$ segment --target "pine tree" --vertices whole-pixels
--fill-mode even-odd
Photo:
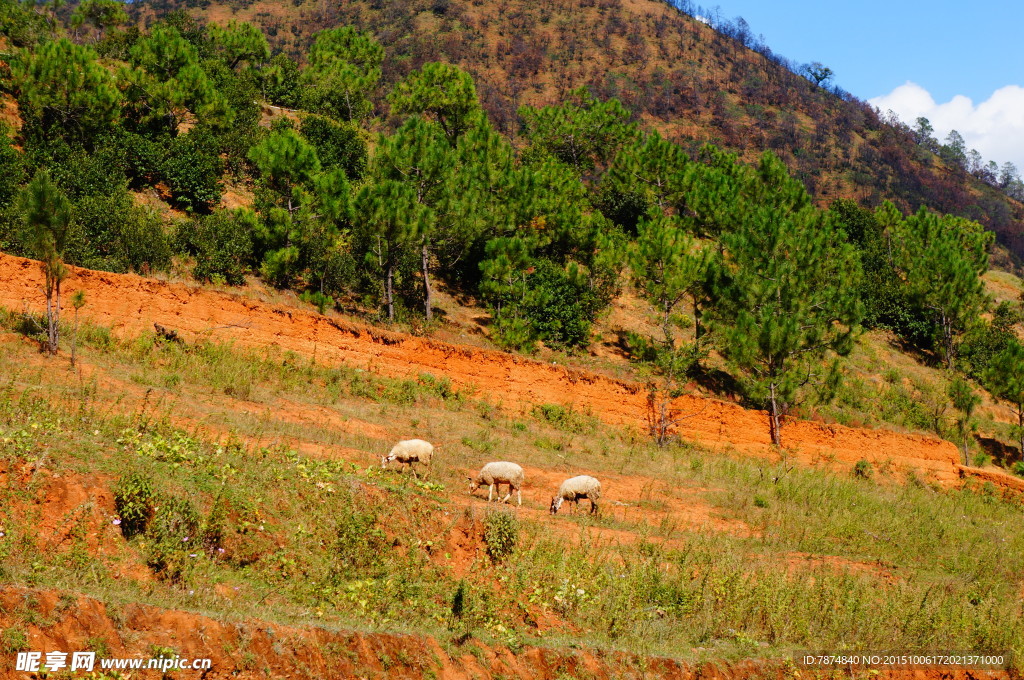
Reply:
[[[678,218],[662,217],[642,222],[638,228],[638,236],[629,258],[635,284],[659,311],[666,350],[671,354],[676,350],[673,329],[677,324],[675,317],[676,311],[688,296],[693,302],[695,321],[699,323],[698,301],[700,297],[700,290],[705,284],[712,250],[703,247],[682,228]],[[692,360],[699,358],[699,332],[693,347]]]
[[[364,231],[363,237],[369,244],[364,260],[366,264],[377,268],[381,276],[386,310],[389,321],[394,321],[395,279],[402,257],[416,242],[419,234],[430,229],[434,220],[433,211],[418,202],[413,187],[408,184],[394,180],[385,180],[377,184],[365,184],[357,195],[355,213],[359,216],[358,225]]]
[[[158,24],[133,46],[130,53],[133,68],[123,68],[120,76],[126,87],[130,115],[140,126],[150,126],[176,136],[180,126],[190,114],[209,128],[226,129],[234,119],[235,113],[222,92],[218,90],[201,66],[199,51],[177,28],[164,24]]]
[[[64,38],[41,45],[25,59],[15,64],[12,70],[18,93],[19,106],[23,117],[29,122],[39,124],[43,130],[68,138],[84,140],[113,125],[118,118],[121,95],[112,76],[98,61],[98,56],[91,47],[76,45]]]
[[[257,166],[264,181],[273,193],[273,201],[264,211],[262,228],[257,235],[257,254],[262,256],[261,269],[265,277],[279,285],[287,285],[291,283],[300,265],[302,254],[301,245],[306,237],[310,219],[307,203],[311,200],[310,189],[321,168],[315,149],[292,129],[284,129],[271,134],[248,152],[249,159]]]
[[[300,80],[303,90],[303,99],[311,110],[333,116],[345,121],[360,121],[372,112],[373,106],[370,97],[380,79],[384,50],[370,32],[361,32],[350,26],[344,26],[322,31],[317,34],[308,56],[308,66],[303,70]]]
[[[456,227],[449,203],[455,199],[447,190],[447,179],[458,170],[451,166],[454,158],[443,130],[436,125],[416,116],[411,118],[392,136],[383,141],[374,162],[376,176],[403,183],[409,187],[417,203],[428,211],[430,219],[421,220],[416,231],[420,253],[420,267],[424,292],[424,306],[426,321],[432,320],[431,254],[436,240],[450,238]]]
[[[67,274],[64,257],[72,229],[71,203],[52,181],[46,170],[39,170],[22,194],[21,207],[27,230],[28,242],[33,253],[41,262],[45,282],[47,334],[47,350],[52,354],[57,354],[59,346],[59,320],[61,308],[61,285]]]
[[[970,465],[969,452],[969,441],[978,425],[973,416],[974,410],[981,402],[981,398],[974,392],[967,380],[957,375],[949,384],[947,392],[954,408],[960,413],[955,422],[956,431],[959,437],[963,455],[963,465]]]
[[[981,276],[988,268],[988,248],[995,236],[976,222],[948,215],[940,216],[922,207],[916,214],[897,222],[892,226],[895,261],[903,274],[909,294],[915,303],[932,315],[939,348],[948,369],[952,369],[956,354],[955,339],[986,306],[986,298]],[[891,205],[883,205],[880,211],[882,223],[896,221],[895,210]]]
[[[783,418],[800,397],[801,388],[816,387],[824,398],[839,380],[838,362],[828,358],[849,353],[863,312],[856,291],[860,271],[853,250],[827,217],[813,206],[802,185],[788,175],[787,169],[772,153],[765,153],[756,169],[746,173],[744,188],[731,199],[741,215],[721,237],[725,255],[714,279],[724,356],[745,376],[748,397],[767,405],[772,443],[781,447]]]
[[[218,54],[229,68],[235,69],[244,62],[254,66],[265,63],[270,57],[270,49],[266,37],[260,29],[247,22],[239,22],[232,20],[224,27],[217,24],[210,24],[207,30],[214,52]]]
[[[433,118],[442,128],[451,146],[455,146],[460,136],[475,125],[482,116],[474,82],[470,75],[456,66],[439,62],[428,62],[398,83],[389,96],[393,115],[419,114]]]
[[[1024,455],[1024,347],[1017,340],[1012,340],[1005,349],[994,357],[989,367],[983,375],[983,384],[994,396],[1009,403],[1012,407],[1017,418],[1015,433],[1021,451]]]
[[[680,146],[663,138],[655,131],[623,148],[618,154],[608,172],[602,180],[602,184],[612,187],[619,193],[633,193],[642,197],[642,203],[650,208],[652,215],[685,215],[685,199],[689,175],[694,171],[693,164]]]
[[[550,156],[569,166],[582,175],[611,160],[622,145],[635,138],[638,129],[635,123],[630,122],[630,114],[615,98],[602,103],[595,99],[584,86],[569,93],[568,101],[562,104],[540,108],[523,107],[518,111],[531,145],[526,154],[527,158]]]

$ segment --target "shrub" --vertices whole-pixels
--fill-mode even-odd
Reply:
[[[340,575],[345,576],[377,571],[382,564],[388,546],[385,534],[377,525],[377,516],[371,512],[363,511],[349,503],[339,513],[337,533],[336,550],[338,568]]]
[[[513,553],[517,543],[519,531],[519,523],[515,516],[508,512],[502,511],[489,511],[486,516],[484,522],[484,541],[486,545],[488,554],[494,561],[503,561]]]
[[[867,459],[861,459],[854,465],[854,476],[861,479],[871,479],[873,475],[873,466]]]
[[[121,479],[114,492],[115,507],[121,522],[120,527],[124,536],[129,539],[146,531],[154,515],[155,496],[150,478],[137,474],[133,474]]]
[[[553,404],[542,404],[534,407],[531,412],[536,419],[547,422],[559,430],[571,433],[580,433],[595,426],[597,420],[591,415],[581,413],[569,407]]]
[[[341,168],[349,179],[356,180],[363,176],[367,161],[367,147],[354,124],[337,122],[323,116],[309,114],[302,118],[300,132],[314,147],[324,169],[335,167]]]
[[[179,231],[178,248],[182,251],[195,256],[196,262],[193,274],[197,279],[207,281],[221,280],[230,285],[242,285],[245,281],[245,274],[250,271],[253,259],[253,245],[252,234],[258,226],[258,220],[253,212],[242,209],[232,211],[218,210],[208,216],[197,216]]]
[[[171,260],[171,247],[160,218],[149,209],[134,205],[131,196],[123,186],[109,194],[83,197],[74,205],[75,218],[80,224],[89,250],[79,255],[80,264],[90,268],[119,272],[134,271],[144,273],[168,268]]]
[[[146,535],[152,542],[147,546],[147,564],[159,577],[172,582],[180,582],[190,568],[193,557],[203,544],[200,532],[201,519],[190,500],[173,497],[164,497],[159,500],[159,504]]]
[[[221,195],[220,179],[222,166],[215,140],[207,131],[195,130],[188,134],[174,138],[170,146],[169,152],[160,165],[160,174],[168,184],[175,202],[187,210],[205,212],[219,202]]]

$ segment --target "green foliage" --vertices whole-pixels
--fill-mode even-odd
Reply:
[[[260,82],[264,98],[272,104],[288,108],[294,108],[299,105],[302,89],[300,82],[300,70],[294,61],[285,53],[279,53],[272,58],[266,67],[260,70]]]
[[[531,413],[537,419],[548,423],[558,429],[566,432],[579,434],[595,427],[597,420],[591,415],[582,413],[572,408],[554,404],[542,404],[533,407]]]
[[[994,311],[991,322],[979,317],[970,321],[956,348],[957,360],[957,367],[967,375],[981,381],[984,375],[997,356],[1017,339],[1013,327],[1022,320],[1019,304],[1001,302]]]
[[[134,124],[144,129],[161,130],[173,135],[190,116],[207,126],[216,129],[227,129],[235,116],[223,94],[217,89],[200,64],[200,52],[178,29],[165,23],[159,23],[152,28],[149,34],[140,39],[131,49],[131,60],[135,67],[123,70],[120,76],[127,86],[129,116]]]
[[[308,110],[329,115],[345,121],[359,121],[368,116],[373,109],[370,97],[381,75],[380,66],[384,56],[384,50],[370,33],[363,33],[350,26],[343,26],[318,32],[308,55],[308,65],[302,72],[300,79],[302,101]]]
[[[14,46],[21,48],[30,47],[43,41],[43,39],[52,35],[54,27],[51,17],[46,13],[38,11],[34,5],[13,0],[0,0],[0,35],[6,36]]]
[[[517,545],[520,529],[519,521],[512,513],[504,511],[488,511],[484,519],[484,542],[487,548],[488,555],[496,562],[502,562],[512,555]]]
[[[963,452],[965,465],[970,465],[969,446],[970,439],[977,428],[977,423],[973,416],[975,408],[981,403],[981,399],[974,391],[971,385],[963,378],[956,376],[949,384],[947,393],[954,408],[959,412],[955,422],[956,432],[960,439]]]
[[[146,550],[147,563],[157,576],[173,583],[181,582],[187,575],[202,548],[203,542],[200,532],[202,519],[190,500],[174,496],[161,496],[145,535],[147,541]]]
[[[602,179],[602,211],[631,232],[637,230],[639,221],[667,217],[681,221],[688,213],[686,206],[687,191],[697,170],[681,147],[663,138],[657,132],[636,139],[617,154],[611,166]]]
[[[107,195],[93,195],[80,198],[74,205],[74,220],[80,227],[87,250],[80,247],[78,256],[70,261],[90,268],[118,272],[132,271],[146,273],[166,269],[171,262],[171,247],[162,220],[150,210],[134,204],[132,196],[121,187]]]
[[[441,127],[450,143],[454,146],[461,135],[476,124],[482,113],[477,97],[474,81],[470,75],[456,66],[440,62],[428,62],[398,83],[389,96],[393,115],[424,114],[435,120]]]
[[[367,146],[357,127],[351,124],[339,123],[322,116],[307,115],[302,118],[300,128],[301,134],[314,148],[323,169],[340,168],[350,180],[358,180],[364,175],[367,162]]]
[[[25,166],[21,154],[13,147],[13,141],[7,134],[5,129],[0,125],[0,212],[10,206],[17,195],[19,187],[25,174]]]
[[[389,547],[383,530],[378,526],[378,519],[376,515],[360,508],[350,500],[341,507],[337,517],[336,541],[335,546],[337,575],[342,578],[377,576],[383,564],[383,556]]]
[[[125,537],[129,539],[144,534],[147,530],[155,512],[156,497],[151,479],[139,473],[135,473],[122,478],[114,489],[115,508],[121,523],[120,528]]]
[[[111,127],[118,119],[121,95],[110,72],[98,62],[98,56],[92,48],[75,44],[65,38],[41,44],[32,53],[22,53],[23,58],[14,64],[12,69],[17,91],[20,112],[32,133],[61,136],[67,139],[88,140],[94,135]]]
[[[637,126],[630,122],[630,114],[618,100],[613,99],[603,102],[596,100],[586,88],[579,88],[569,93],[569,100],[563,104],[539,108],[524,107],[518,110],[531,146],[527,153],[528,158],[552,157],[569,166],[579,173],[587,172],[613,158],[620,146],[637,136]]]
[[[982,382],[995,398],[1008,402],[1012,407],[1017,418],[1014,432],[1022,453],[1024,453],[1024,348],[1017,339],[1009,341],[1004,349],[993,357],[982,376]]]
[[[273,132],[249,151],[248,157],[255,165],[268,186],[281,195],[282,199],[289,203],[289,210],[294,209],[290,204],[293,200],[295,189],[302,185],[311,183],[313,178],[322,168],[315,149],[292,128]]]
[[[241,285],[245,283],[245,274],[249,272],[253,262],[253,235],[259,228],[258,218],[251,210],[238,209],[233,211],[218,210],[207,216],[197,216],[178,231],[179,246],[183,251],[195,256],[196,262],[193,274],[198,280],[221,281],[230,285]]]
[[[699,305],[704,297],[714,250],[698,243],[683,231],[677,219],[661,217],[639,222],[637,239],[628,256],[635,286],[654,306],[659,313],[663,335],[663,347],[671,353],[676,349],[674,331],[681,323],[677,311],[688,296],[695,312],[695,320],[699,322]],[[692,349],[691,361],[700,360],[700,328]]]
[[[882,224],[892,224],[894,252],[894,258],[905,279],[908,292],[914,303],[930,315],[940,351],[948,367],[952,368],[955,357],[955,339],[987,304],[980,275],[989,267],[987,249],[994,239],[994,234],[985,230],[977,223],[957,217],[936,215],[922,207],[916,214],[902,220],[889,203],[879,209]]]
[[[430,228],[435,215],[429,208],[418,202],[415,189],[407,183],[396,180],[386,180],[375,185],[367,184],[360,189],[355,202],[355,212],[361,218],[357,237],[364,244],[361,249],[365,253],[364,262],[379,278],[382,292],[381,296],[389,321],[395,319],[395,288],[402,283],[399,278],[407,275],[410,268],[411,247],[419,234]]]
[[[270,59],[270,50],[265,36],[260,29],[249,23],[230,20],[226,26],[211,24],[207,27],[207,31],[213,52],[220,57],[229,68],[235,69],[244,62],[254,67]]]
[[[220,181],[222,166],[218,150],[209,131],[198,128],[185,135],[174,138],[160,167],[160,173],[170,187],[175,203],[191,212],[206,212],[219,202],[222,188]]]
[[[893,261],[893,227],[900,216],[886,209],[876,213],[858,206],[852,200],[836,200],[831,206],[829,212],[848,239],[858,250],[864,275],[857,292],[865,306],[864,327],[892,330],[907,343],[922,349],[931,348],[934,339],[931,316],[916,303],[906,285],[903,275]]]
[[[733,228],[721,236],[726,255],[716,276],[715,289],[719,302],[717,312],[723,338],[723,354],[744,376],[747,394],[754,402],[768,407],[773,444],[781,444],[781,418],[800,397],[802,387],[811,386],[820,398],[828,398],[840,377],[837,361],[828,362],[829,355],[843,356],[850,351],[863,311],[855,292],[860,272],[851,246],[843,241],[833,222],[812,205],[804,187],[790,177],[784,165],[771,154],[764,154],[757,169],[751,169],[742,190],[732,204],[737,213]]]
[[[124,4],[118,0],[84,0],[74,9],[70,20],[71,26],[77,30],[88,24],[92,29],[94,39],[98,39],[103,32],[117,26],[127,24],[129,20]]]
[[[855,464],[853,472],[855,477],[867,480],[872,479],[874,471],[871,462],[865,459],[861,459]]]

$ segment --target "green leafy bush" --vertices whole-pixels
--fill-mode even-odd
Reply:
[[[154,515],[155,495],[152,483],[149,478],[139,474],[131,474],[120,481],[115,489],[114,495],[115,507],[121,522],[120,527],[124,537],[129,538],[143,534],[147,529]]]
[[[484,541],[486,545],[488,554],[494,561],[502,561],[511,556],[517,545],[520,528],[518,519],[512,514],[504,511],[489,511],[484,520]]]
[[[245,283],[245,276],[251,269],[253,262],[253,232],[257,229],[258,219],[251,211],[240,209],[234,211],[218,210],[207,216],[197,216],[182,227],[178,234],[178,249],[195,256],[196,262],[193,274],[197,279],[208,281],[220,280],[230,285],[241,285]]]
[[[188,134],[174,138],[167,155],[160,164],[160,173],[171,190],[174,202],[185,209],[195,212],[206,212],[219,202],[222,190],[220,180],[222,165],[215,141],[209,132],[197,129]]]

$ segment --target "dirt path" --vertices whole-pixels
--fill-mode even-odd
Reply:
[[[187,340],[206,339],[252,348],[276,347],[314,358],[324,364],[357,367],[392,377],[410,377],[425,373],[448,378],[455,386],[473,389],[479,396],[511,409],[527,410],[535,404],[559,404],[590,412],[610,425],[646,428],[647,396],[641,385],[495,351],[465,347],[387,331],[292,308],[275,306],[238,296],[140,277],[72,268],[64,291],[85,290],[88,300],[81,317],[128,337],[152,330],[154,322],[177,331]],[[868,430],[796,420],[786,425],[784,439],[793,460],[844,469],[863,459],[898,472],[913,470],[930,480],[947,485],[959,484],[958,451],[952,444],[931,437],[880,430]],[[697,414],[685,421],[682,436],[708,446],[733,450],[746,455],[774,457],[764,413],[715,400],[683,396],[676,404],[681,410]],[[12,310],[31,309],[39,312],[44,306],[40,268],[36,261],[0,254],[0,305]]]

